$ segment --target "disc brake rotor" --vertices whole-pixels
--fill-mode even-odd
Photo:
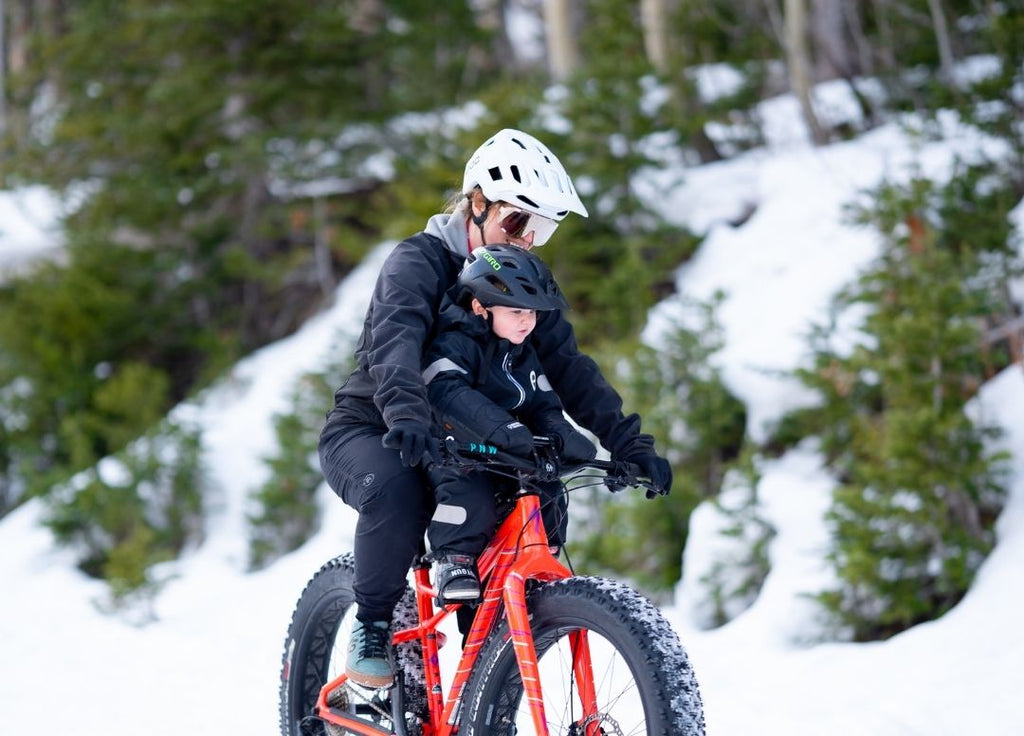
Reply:
[[[625,736],[618,723],[609,714],[596,714],[586,718],[582,723],[573,723],[567,733],[567,736],[585,736],[588,725],[595,724],[599,724],[599,733],[603,736]]]

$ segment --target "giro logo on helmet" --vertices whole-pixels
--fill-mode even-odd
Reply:
[[[494,256],[484,250],[480,255],[481,258],[490,264],[492,268],[496,271],[500,270],[502,267],[498,260]]]

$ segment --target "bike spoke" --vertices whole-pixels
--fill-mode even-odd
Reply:
[[[605,734],[646,734],[646,722],[641,701],[632,674],[615,649],[608,641],[593,632],[589,632],[597,710],[590,718],[590,722],[598,724]],[[538,643],[540,671],[548,726],[551,734],[587,733],[580,725],[583,715],[583,705],[575,672],[569,634],[571,630],[564,630]],[[528,704],[523,699],[516,711],[515,722],[520,732],[529,732],[531,725]]]

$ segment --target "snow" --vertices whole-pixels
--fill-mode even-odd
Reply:
[[[350,345],[360,327],[376,270],[391,244],[383,244],[338,288],[334,305],[288,338],[253,354],[194,402],[177,408],[176,417],[202,425],[216,496],[203,545],[158,570],[164,584],[145,617],[108,613],[104,586],[76,571],[70,552],[57,548],[39,523],[43,509],[32,501],[0,521],[0,572],[5,602],[0,611],[0,731],[12,734],[31,733],[43,722],[58,719],[75,735],[276,733],[277,682],[282,643],[292,606],[308,577],[327,559],[350,548],[355,514],[322,486],[323,528],[307,545],[260,572],[245,573],[245,496],[266,478],[261,458],[273,449],[272,414],[284,408],[292,381]],[[822,518],[833,482],[808,443],[761,467],[762,514],[778,530],[768,549],[772,568],[755,603],[725,627],[705,632],[697,627],[698,580],[716,555],[715,513],[709,505],[695,513],[684,573],[673,604],[663,611],[681,635],[702,686],[709,734],[864,735],[1016,734],[1024,720],[1021,562],[1024,548],[1024,370],[1017,364],[984,385],[975,409],[1005,427],[1004,445],[1015,452],[1008,503],[997,525],[998,542],[965,599],[944,617],[877,644],[821,643],[819,612],[807,597],[831,581],[823,553],[828,539]],[[727,344],[716,358],[731,389],[747,404],[755,439],[783,411],[811,400],[794,382],[776,374],[805,362],[809,325],[824,319],[828,300],[878,253],[877,235],[842,222],[842,207],[882,179],[950,175],[956,156],[999,152],[998,146],[946,116],[941,135],[924,140],[889,124],[853,141],[817,148],[809,146],[790,98],[766,104],[771,144],[728,161],[660,178],[645,173],[641,182],[674,222],[709,234],[694,260],[677,273],[678,293],[704,300],[720,289],[726,296],[719,313]],[[0,266],[16,264],[56,246],[56,207],[43,192],[0,193]],[[654,309],[644,339],[655,344],[671,319],[686,315],[685,303],[673,298]],[[106,462],[99,470],[115,480],[123,469]],[[1024,222],[1024,204],[1011,215],[1019,228]]]
[[[53,252],[60,246],[60,236],[55,222],[59,207],[56,200],[44,187],[29,187],[12,192],[0,192],[0,280],[5,272],[15,270],[32,260]]]

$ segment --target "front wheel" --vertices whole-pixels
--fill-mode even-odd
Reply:
[[[551,736],[570,736],[592,733],[594,723],[599,734],[640,734],[672,736],[704,736],[703,706],[694,673],[676,633],[651,602],[624,584],[599,578],[574,577],[537,586],[527,594],[532,630],[538,658],[547,724]],[[506,621],[501,623],[486,642],[468,685],[467,711],[463,726],[471,736],[509,736],[534,731]],[[571,633],[586,629],[593,663],[593,683],[597,697],[597,713],[583,719],[569,642]]]

